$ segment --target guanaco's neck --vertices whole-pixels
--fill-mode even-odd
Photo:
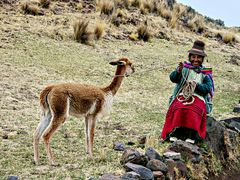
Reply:
[[[124,75],[126,68],[125,66],[117,66],[117,67],[114,78],[113,79],[110,85],[105,88],[104,89],[105,93],[107,91],[111,91],[113,95],[115,95],[119,88],[123,80],[124,76]]]

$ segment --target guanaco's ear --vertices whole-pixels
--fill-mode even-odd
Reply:
[[[124,61],[112,61],[108,64],[115,65],[126,65],[126,62]]]

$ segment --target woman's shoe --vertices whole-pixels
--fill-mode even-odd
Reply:
[[[188,138],[184,141],[192,144],[196,143],[195,142],[195,140],[193,140]]]

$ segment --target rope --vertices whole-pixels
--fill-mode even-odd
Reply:
[[[183,99],[180,99],[179,95],[178,97],[177,95],[177,100],[184,103],[182,104],[184,105],[189,105],[193,103],[195,99],[193,96],[195,89],[197,84],[196,81],[188,81],[184,76],[182,72],[182,76],[185,80],[185,83],[182,88],[181,91],[182,91]],[[193,99],[189,102],[186,101],[189,101],[191,99],[191,98]]]

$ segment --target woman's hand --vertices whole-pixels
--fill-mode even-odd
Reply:
[[[182,71],[183,67],[183,63],[181,62],[179,62],[178,69],[178,73],[180,73]]]

